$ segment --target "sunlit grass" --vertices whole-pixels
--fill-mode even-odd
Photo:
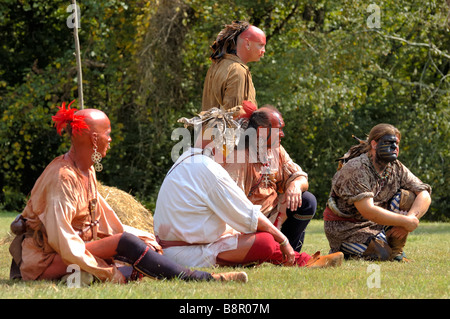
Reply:
[[[450,223],[422,223],[416,231],[410,235],[405,251],[407,256],[414,261],[410,263],[357,261],[353,260],[345,261],[341,268],[322,269],[288,268],[267,264],[254,268],[239,269],[247,272],[249,279],[248,284],[207,282],[184,282],[180,280],[160,281],[149,279],[124,285],[119,285],[108,283],[96,283],[86,288],[69,288],[64,284],[44,281],[38,282],[9,281],[10,256],[8,250],[7,231],[15,214],[0,213],[0,240],[4,240],[0,248],[0,298],[15,299],[74,299],[78,298],[97,299],[295,299],[299,298],[336,299],[370,298],[379,299],[449,298],[450,284],[449,276],[450,264]],[[311,254],[318,250],[325,254],[329,251],[328,244],[323,231],[323,221],[313,219],[308,228],[304,251]],[[379,287],[371,287],[371,265],[375,265],[379,271]],[[205,269],[215,272],[235,270],[230,268]]]

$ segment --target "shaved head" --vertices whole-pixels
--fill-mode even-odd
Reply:
[[[266,38],[265,34],[262,30],[257,27],[250,25],[246,30],[241,33],[238,37],[236,48],[237,52],[236,53],[239,58],[245,63],[258,61],[264,56],[266,43]]]
[[[261,43],[265,45],[266,43],[266,38],[265,34],[262,30],[257,27],[250,25],[247,29],[239,35],[239,38],[246,39],[250,41]]]
[[[84,109],[76,112],[75,114],[78,115],[84,116],[85,121],[86,123],[89,127],[90,132],[96,132],[103,131],[109,128],[110,127],[110,123],[109,119],[105,113],[99,110],[95,109]]]

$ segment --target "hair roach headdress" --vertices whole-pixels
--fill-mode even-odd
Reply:
[[[61,107],[58,107],[58,111],[56,115],[52,116],[52,119],[55,124],[56,129],[58,134],[61,135],[64,128],[67,132],[68,130],[70,135],[76,135],[81,134],[81,131],[89,127],[88,126],[85,121],[85,117],[81,115],[77,115],[73,114],[78,110],[70,107],[75,100],[74,100],[68,104],[67,109],[65,104],[67,103],[63,102]],[[69,129],[67,129],[67,124],[71,125]]]

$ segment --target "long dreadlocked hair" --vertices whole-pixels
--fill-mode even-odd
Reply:
[[[212,46],[210,47],[213,53],[209,56],[213,60],[217,60],[224,56],[223,55],[227,53],[232,54],[236,54],[236,49],[237,39],[240,34],[246,30],[247,30],[250,25],[248,22],[235,20],[231,24],[225,25],[225,29],[221,30]]]

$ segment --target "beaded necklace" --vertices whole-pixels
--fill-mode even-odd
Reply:
[[[388,163],[384,169],[381,173],[381,174],[377,171],[373,163],[371,154],[368,153],[368,156],[371,170],[372,170],[377,180],[377,185],[378,190],[375,196],[375,197],[379,194],[386,184],[387,181],[392,172],[392,163]]]
[[[259,185],[261,181],[264,183],[264,188],[268,188],[271,183],[275,184],[276,182],[276,176],[278,169],[276,166],[274,159],[274,155],[272,154],[272,150],[267,150],[267,153],[266,153],[260,158],[259,148],[257,152],[258,156],[258,162],[262,165],[260,169],[260,174],[261,174],[256,185],[255,186]]]

